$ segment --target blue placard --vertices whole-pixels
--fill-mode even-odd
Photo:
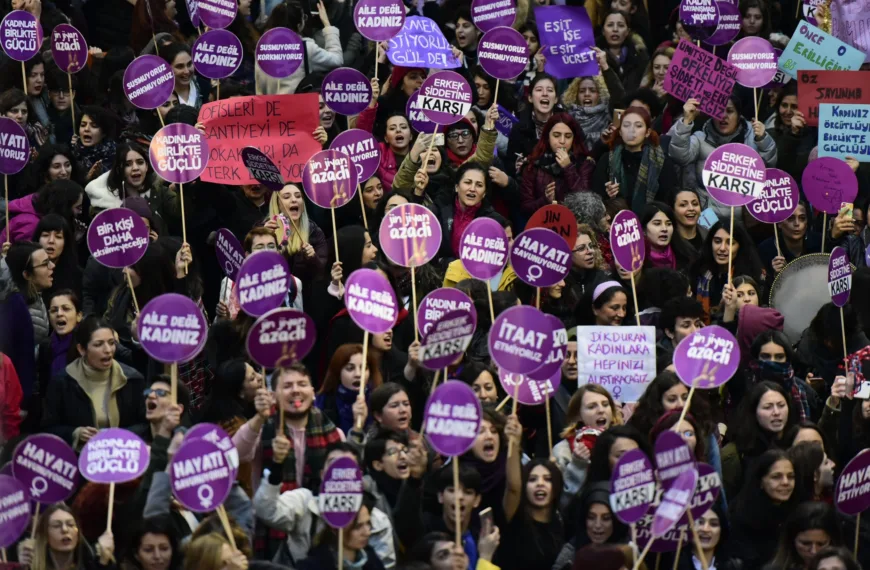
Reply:
[[[778,68],[792,78],[797,80],[797,71],[802,70],[858,70],[864,61],[866,54],[803,20],[778,60]]]
[[[387,53],[389,61],[395,65],[407,67],[416,67],[440,69],[450,69],[461,67],[461,62],[454,56],[450,45],[438,26],[432,19],[420,16],[410,16],[406,18],[403,29],[388,42]]]
[[[860,162],[870,162],[870,104],[836,104],[824,103],[819,106],[818,145],[818,157],[833,157],[843,159],[851,156]]]
[[[497,107],[499,115],[495,126],[498,132],[508,138],[513,126],[519,122],[519,119],[499,104]]]
[[[706,208],[701,214],[698,221],[698,225],[706,229],[710,229],[715,223],[719,221],[718,216],[713,208]]]

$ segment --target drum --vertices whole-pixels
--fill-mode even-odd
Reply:
[[[798,342],[804,330],[808,327],[820,308],[831,300],[827,284],[830,253],[814,253],[801,256],[788,263],[776,277],[772,285],[770,295],[770,306],[779,311],[784,317],[784,332],[794,345]]]

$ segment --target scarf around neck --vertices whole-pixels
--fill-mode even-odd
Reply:
[[[633,189],[627,188],[626,178],[623,160],[623,153],[626,152],[623,144],[618,145],[610,152],[610,173],[620,185],[621,193],[626,200],[630,200],[631,210],[640,217],[646,204],[655,200],[659,186],[659,175],[665,159],[664,153],[660,146],[645,142],[643,146],[640,164]]]
[[[461,248],[460,245],[462,235],[466,228],[475,218],[482,204],[480,203],[471,207],[466,207],[462,205],[458,197],[454,200],[454,214],[453,225],[451,233],[451,247],[458,257]]]
[[[461,166],[464,162],[468,161],[472,157],[473,157],[477,149],[477,143],[474,143],[471,148],[469,152],[465,157],[461,157],[453,152],[449,147],[446,147],[446,152],[448,161],[455,167]]]
[[[648,245],[648,253],[650,261],[650,266],[655,268],[662,267],[676,269],[676,261],[672,246],[670,244],[664,249],[658,249]]]
[[[600,102],[599,104],[592,106],[573,105],[571,108],[571,114],[578,123],[583,132],[587,149],[591,149],[593,144],[600,139],[601,133],[607,128],[611,121],[609,110],[609,106],[607,102]]]
[[[50,341],[52,358],[51,365],[51,371],[52,377],[64,369],[67,364],[67,355],[72,342],[72,334],[61,336],[54,332],[50,334]]]

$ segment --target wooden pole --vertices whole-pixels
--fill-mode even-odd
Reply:
[[[339,249],[337,237],[337,228],[335,214],[335,209],[330,207],[332,221],[333,231],[334,244],[336,261],[340,261],[339,254]]]
[[[689,409],[694,392],[697,385],[697,379],[694,379],[688,395],[686,403],[682,410],[681,414],[678,421],[675,425],[673,429],[675,432],[679,431],[679,425],[684,420],[687,413]]]
[[[368,230],[366,210],[364,201],[362,193],[362,188],[360,184],[358,184],[358,192],[360,200],[361,210],[364,228]]]
[[[37,502],[35,508],[34,516],[32,526],[31,539],[34,539],[40,512],[40,503]]]
[[[455,539],[457,547],[462,545],[461,538],[460,503],[459,476],[459,457],[453,457],[453,485],[454,491]]]
[[[375,69],[374,78],[377,79],[378,77],[379,54],[379,42],[375,41]]]
[[[72,121],[72,125],[75,133],[75,126],[76,124],[74,106],[74,95],[71,78],[71,74],[67,72],[69,85],[70,102],[70,106]]]
[[[727,282],[730,283],[731,282],[732,260],[732,251],[734,227],[734,206],[731,206],[730,227],[729,231],[728,248],[728,265]]]
[[[6,237],[6,242],[11,243],[11,234],[9,224],[9,204],[8,181],[8,175],[4,174],[4,184],[5,210],[6,225],[5,225],[7,234]]]
[[[848,353],[846,337],[844,319],[844,312],[843,307],[840,307],[841,327],[841,332],[842,336],[843,346],[844,359],[848,361]]]
[[[183,239],[183,245],[188,243],[186,236],[186,229],[185,206],[183,186],[183,183],[179,183],[179,196],[181,212],[181,216]],[[186,276],[188,272],[188,265],[185,261],[185,267],[184,272]]]
[[[489,282],[485,282],[488,297],[489,307],[491,319],[491,324],[494,323],[495,318],[494,314],[494,310],[492,296],[491,288]],[[7,228],[8,226],[8,220],[7,222]],[[8,217],[8,210],[7,215]]]
[[[515,384],[514,387],[513,399],[511,415],[516,415],[517,411],[518,401],[518,392],[519,386],[521,382],[522,375],[516,374],[513,375]],[[508,455],[508,459],[512,455],[513,447],[513,439],[509,440]]]
[[[338,569],[343,570],[343,535],[344,529],[338,529]]]
[[[549,396],[545,396],[545,405],[547,428],[548,442],[550,453],[552,453],[553,447],[552,424],[551,426],[550,400]]]
[[[361,361],[361,378],[359,391],[359,395],[365,397],[365,389],[367,384],[366,377],[366,373],[367,355],[369,339],[369,332],[364,330],[363,349]],[[356,425],[357,430],[362,430],[365,419],[361,420],[357,420]]]
[[[859,537],[860,521],[861,513],[858,513],[856,519],[856,525],[854,541],[853,550],[853,557],[857,558],[859,546]]]
[[[511,396],[507,396],[496,406],[495,410],[497,411],[501,411],[508,402],[511,401]]]
[[[636,318],[636,326],[641,326],[639,318],[639,307],[636,290],[635,272],[633,270],[631,273],[631,283],[632,291],[634,302]]]
[[[436,123],[435,129],[433,133],[423,161],[422,160],[421,167],[425,170],[426,166],[427,166],[430,155],[433,148],[438,129],[438,125]]]
[[[782,254],[778,237],[777,226],[777,224],[773,224],[774,238],[775,236],[775,243],[777,251],[777,255],[781,257],[783,255]]]
[[[216,507],[216,511],[222,524],[225,533],[234,551],[238,550],[234,535],[225,509],[222,503]]]
[[[412,300],[413,325],[415,342],[419,342],[418,319],[417,306],[416,283],[415,266],[411,265],[410,269],[411,275]]]
[[[172,406],[177,405],[178,401],[177,397],[178,395],[178,363],[171,363],[171,380]]]
[[[685,534],[685,529],[681,529],[679,537],[675,556],[673,570],[677,570],[678,566],[683,542]]]
[[[27,83],[27,79],[25,67],[25,64],[22,60],[21,64],[21,68],[23,83],[23,90],[25,95],[28,95]]]
[[[708,570],[709,566],[704,553],[697,534],[695,531],[695,524],[691,512],[691,508],[686,510],[689,522],[690,530],[697,552],[698,557],[701,562],[703,570]]]
[[[129,288],[131,292],[133,302],[136,315],[140,315],[140,309],[133,284],[131,276],[128,269],[128,271],[124,271]]]
[[[115,484],[116,483],[112,482],[109,487],[108,510],[107,518],[106,533],[111,534],[112,532],[112,523],[114,508]]]
[[[632,570],[638,570],[642,564],[643,560],[648,553],[655,539],[652,536],[646,546],[641,553],[639,558],[635,562],[633,566]]]
[[[821,253],[825,253],[825,241],[827,229],[827,213],[823,211],[823,227],[822,238]]]

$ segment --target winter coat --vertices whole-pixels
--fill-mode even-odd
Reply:
[[[594,162],[586,160],[581,156],[572,158],[571,164],[566,168],[561,168],[555,163],[548,167],[540,167],[540,161],[529,165],[524,169],[522,176],[521,202],[523,211],[527,214],[531,215],[540,208],[551,203],[545,194],[546,188],[551,182],[555,182],[555,200],[562,203],[567,195],[572,193],[591,190],[592,173],[595,167]]]
[[[283,78],[274,78],[265,73],[259,65],[256,66],[255,73],[256,95],[293,94],[300,83],[306,76],[315,73],[325,73],[343,65],[343,54],[340,39],[339,29],[333,25],[323,28],[324,48],[320,47],[314,39],[307,37],[303,38],[305,48],[303,64],[298,67],[292,74]]]
[[[9,241],[13,243],[21,241],[28,241],[32,240],[33,234],[42,216],[36,211],[33,202],[37,194],[32,194],[9,202],[9,227],[0,231],[0,244]]]
[[[172,225],[180,223],[181,209],[179,194],[171,190],[155,174],[147,199],[148,205],[152,212],[155,223],[155,231],[160,235],[165,235]],[[109,171],[89,182],[85,189],[91,203],[91,214],[95,215],[99,211],[122,206],[122,197],[118,190],[108,188]]]

